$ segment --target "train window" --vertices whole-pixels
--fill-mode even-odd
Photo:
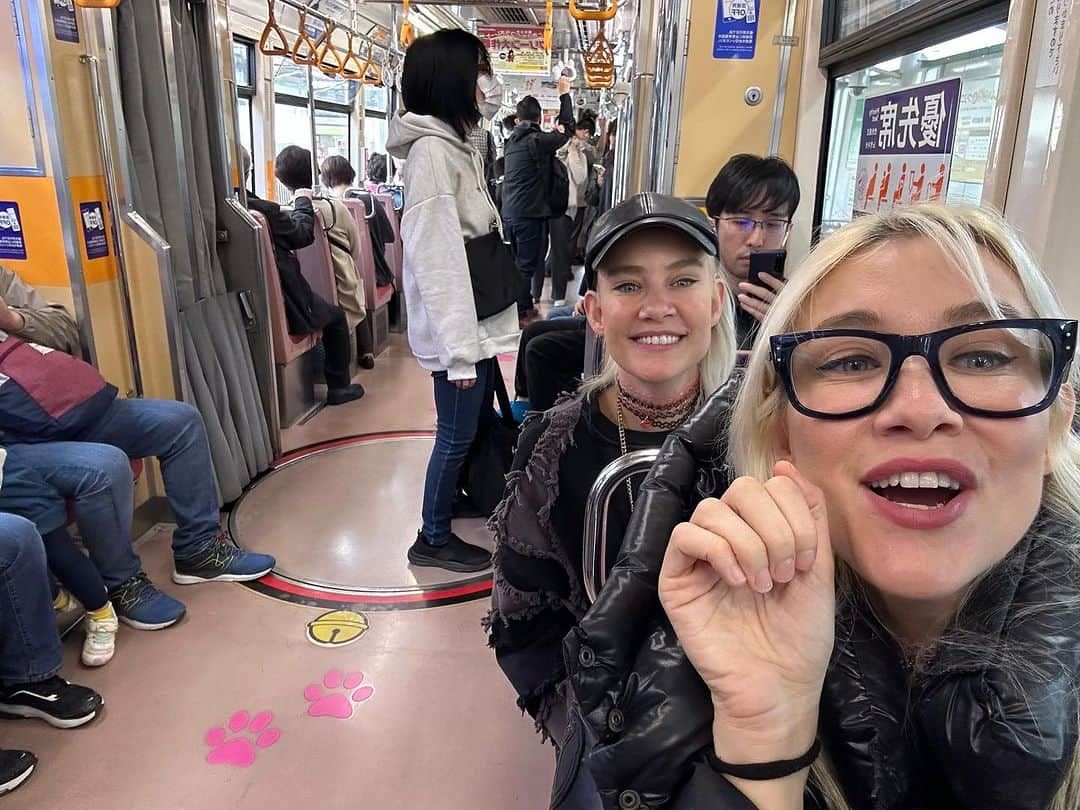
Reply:
[[[364,145],[368,157],[377,153],[385,153],[388,127],[386,119],[368,114],[364,122]]]
[[[364,102],[364,108],[367,113],[376,112],[386,113],[388,108],[388,90],[384,87],[369,85],[365,85],[363,98]]]
[[[306,101],[308,93],[308,70],[306,66],[297,65],[290,59],[286,57],[274,56],[271,61],[272,67],[273,83],[275,94],[297,97]]]
[[[232,46],[235,80],[238,87],[250,88],[254,92],[255,79],[254,48],[253,44],[245,40],[233,39]]]
[[[836,0],[836,39],[840,39],[860,31],[887,18],[893,14],[916,4],[920,0]]]
[[[820,224],[822,237],[851,219],[856,187],[856,170],[865,98],[929,82],[959,77],[963,79],[950,178],[946,194],[948,203],[980,203],[1006,36],[1006,24],[996,24],[833,78],[832,113]]]
[[[316,109],[315,118],[316,158],[320,166],[327,157],[338,155],[349,159],[351,137],[350,117],[347,113]]]

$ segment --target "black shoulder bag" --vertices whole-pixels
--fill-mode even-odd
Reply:
[[[480,321],[494,316],[517,302],[522,279],[509,248],[503,241],[497,222],[492,222],[492,231],[483,236],[465,241],[465,247],[477,317]]]
[[[504,495],[506,475],[510,472],[520,429],[511,412],[509,396],[496,358],[491,358],[495,392],[500,412],[498,417],[492,412],[489,419],[481,419],[480,427],[471,445],[459,478],[459,485],[465,491],[473,505],[488,516],[492,514]],[[485,408],[491,407],[491,403],[485,403]]]

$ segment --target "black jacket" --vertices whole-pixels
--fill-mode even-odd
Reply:
[[[836,644],[823,689],[819,734],[853,810],[1026,809],[1047,807],[1061,783],[1077,743],[1077,683],[1080,670],[1080,579],[1076,566],[1050,537],[1074,537],[1078,527],[1058,525],[1040,514],[1025,538],[980,582],[948,634],[965,645],[941,645],[934,659],[921,665],[917,675],[908,671],[885,631],[862,605],[849,600],[838,603]],[[617,564],[597,601],[564,643],[564,657],[590,748],[583,759],[600,792],[604,807],[743,810],[754,806],[706,763],[713,717],[708,691],[680,648],[656,595],[658,574],[670,532],[702,498],[722,494],[731,477],[722,436],[730,402],[722,390],[691,423],[672,434],[644,485]],[[824,807],[812,787],[807,790],[805,807]],[[1007,648],[1012,657],[989,662],[989,652]]]
[[[504,146],[505,176],[503,184],[502,214],[507,220],[526,219],[549,219],[552,213],[546,199],[540,160],[556,160],[555,153],[573,137],[575,122],[570,94],[560,96],[560,109],[558,120],[564,127],[564,132],[543,132],[536,122],[523,122],[516,127]]]
[[[266,218],[274,246],[275,258],[283,296],[289,333],[296,335],[309,334],[325,327],[335,316],[335,307],[315,293],[301,273],[299,262],[294,251],[311,245],[314,241],[314,211],[310,200],[302,196],[294,200],[293,210],[289,213],[284,212],[277,203],[261,199],[248,192],[248,208],[260,213]]]

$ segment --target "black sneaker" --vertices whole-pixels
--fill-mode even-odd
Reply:
[[[454,500],[451,507],[451,516],[455,519],[466,519],[487,518],[491,516],[486,513],[474,504],[470,497],[465,493],[459,491],[455,496]]]
[[[101,696],[90,688],[69,683],[57,675],[46,680],[4,687],[0,691],[0,713],[29,718],[38,718],[57,728],[75,728],[93,720],[102,707],[104,702]]]
[[[29,778],[37,763],[36,757],[28,751],[16,750],[0,750],[0,796],[8,793],[16,788]]]
[[[357,383],[343,388],[328,389],[326,403],[330,406],[339,405],[362,398],[365,393],[363,386]]]
[[[492,560],[490,552],[478,546],[466,542],[452,532],[447,544],[440,546],[434,546],[425,541],[422,531],[418,531],[417,538],[408,551],[408,561],[415,566],[434,567],[457,572],[474,572],[483,570],[491,566]]]

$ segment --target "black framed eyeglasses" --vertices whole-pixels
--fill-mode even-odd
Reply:
[[[969,324],[920,335],[901,335],[851,329],[832,329],[777,335],[770,339],[771,360],[794,409],[810,417],[832,420],[854,418],[874,411],[886,401],[907,358],[914,356],[925,358],[941,395],[954,410],[977,416],[996,418],[1016,418],[1041,412],[1052,404],[1072,362],[1076,348],[1077,320],[1051,319],[1006,319]]]
[[[748,234],[760,225],[765,240],[771,242],[781,242],[786,239],[791,227],[790,220],[778,218],[756,219],[748,217],[722,216],[713,218],[717,224],[723,222],[743,234]]]

